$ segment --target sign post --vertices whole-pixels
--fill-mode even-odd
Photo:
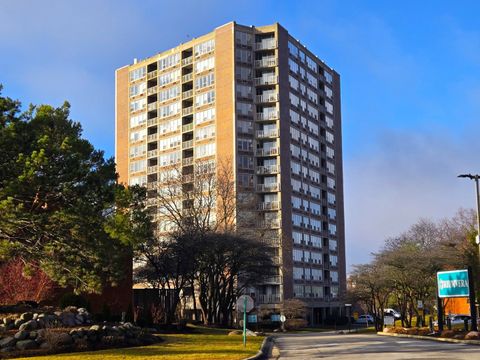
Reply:
[[[243,295],[238,298],[236,303],[237,307],[237,311],[242,312],[243,312],[243,342],[245,348],[246,346],[246,332],[247,316],[247,312],[249,312],[253,309],[254,305],[254,302],[252,298],[248,295]]]

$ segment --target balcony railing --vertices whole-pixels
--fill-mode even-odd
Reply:
[[[186,158],[182,159],[182,165],[185,166],[192,165],[194,161],[194,158],[192,157],[188,157],[190,158]]]
[[[274,156],[278,155],[278,148],[276,147],[271,147],[273,148],[265,149],[262,148],[256,149],[256,156]]]
[[[264,76],[259,78],[255,78],[254,81],[254,85],[258,86],[259,85],[273,85],[277,83],[278,81],[278,76],[270,75],[272,76]]]
[[[274,138],[278,137],[278,130],[276,129],[271,129],[269,130],[257,130],[256,133],[256,137],[259,138]]]
[[[157,102],[152,102],[154,103],[149,103],[147,106],[147,110],[149,111],[156,110],[157,106]]]
[[[280,167],[277,165],[268,165],[266,166],[260,166],[256,167],[256,174],[260,175],[267,174],[272,174],[279,173],[280,171]]]
[[[191,98],[193,95],[193,89],[191,90],[189,90],[182,93],[182,99],[184,99]]]
[[[255,63],[255,67],[259,68],[272,67],[277,66],[277,59],[273,57],[271,58],[264,58],[260,60],[256,60]]]
[[[278,284],[282,283],[282,276],[280,275],[276,275],[274,276],[268,277],[263,280],[263,283],[266,284]]]
[[[147,156],[148,158],[155,157],[158,155],[158,151],[156,148],[155,150],[151,150],[147,152]]]
[[[183,175],[183,182],[193,182],[194,178],[194,175],[192,174],[186,174],[188,175]]]
[[[154,141],[158,139],[158,135],[156,132],[155,134],[151,134],[147,136],[147,140],[150,141]]]
[[[274,102],[278,101],[278,94],[276,93],[271,93],[273,94],[258,95],[257,94],[255,99],[257,103],[265,103]]]
[[[258,204],[257,205],[257,209],[261,211],[278,210],[280,207],[280,202],[276,201],[272,202],[262,202]]]
[[[265,41],[255,43],[255,50],[266,50],[275,49],[277,46],[277,41],[276,41],[273,39]]]
[[[147,79],[149,79],[149,80],[156,77],[157,75],[157,70],[156,70],[152,72],[149,72],[147,75]]]
[[[276,120],[279,118],[279,114],[278,111],[269,111],[271,112],[261,113],[257,113],[256,116],[256,120],[259,121],[263,121]]]
[[[158,167],[156,164],[155,166],[151,166],[147,167],[147,174],[152,174],[157,172],[158,168]]]
[[[257,295],[256,298],[256,302],[259,304],[274,304],[281,303],[282,299],[283,298],[279,295],[275,295],[271,294],[269,295]]]
[[[263,228],[264,229],[276,229],[280,228],[281,223],[280,219],[273,219],[271,220],[265,221],[265,220],[260,222],[259,227]]]
[[[260,192],[274,192],[279,191],[280,188],[279,183],[273,183],[269,184],[257,184],[256,189]]]
[[[182,114],[185,116],[185,115],[189,115],[193,113],[193,106],[189,106],[191,107],[185,108],[182,110]]]
[[[157,205],[157,202],[158,204],[157,198],[148,198],[146,201],[147,206],[152,206]]]
[[[183,75],[182,78],[182,82],[188,82],[193,80],[193,73],[188,73],[190,74]]]
[[[157,91],[157,86],[152,87],[147,89],[147,94],[150,95],[155,94]]]
[[[156,117],[152,118],[147,120],[147,126],[152,126],[157,124],[158,122],[158,118]]]
[[[193,58],[191,55],[190,57],[183,59],[182,60],[182,66],[184,66],[192,64],[193,60]]]
[[[190,124],[183,125],[182,128],[182,132],[186,132],[194,130],[193,129],[193,123],[188,123]]]
[[[151,181],[153,182],[148,182],[147,185],[147,189],[152,190],[152,189],[156,189],[158,185],[158,182],[156,181]]]
[[[192,148],[194,145],[194,140],[190,140],[182,142],[182,149]]]

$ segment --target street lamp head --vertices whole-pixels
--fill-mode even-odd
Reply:
[[[475,179],[479,177],[478,175],[466,174],[462,174],[457,176],[459,178],[464,178]]]

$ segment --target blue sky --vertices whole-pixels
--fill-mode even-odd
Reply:
[[[353,264],[368,261],[370,253],[381,246],[385,238],[396,235],[422,216],[437,219],[453,215],[459,207],[474,207],[474,188],[469,182],[455,179],[459,172],[480,172],[479,154],[480,112],[480,3],[473,1],[402,1],[193,1],[104,1],[0,0],[0,81],[4,86],[4,94],[27,103],[60,105],[66,99],[72,104],[72,118],[82,123],[85,137],[111,156],[114,151],[114,70],[132,62],[134,57],[143,58],[210,31],[215,27],[233,20],[246,25],[263,25],[279,21],[293,35],[340,73],[342,78],[342,98],[347,241],[347,262]]]

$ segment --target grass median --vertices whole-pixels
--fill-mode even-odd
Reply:
[[[195,327],[195,333],[183,334],[163,334],[159,335],[164,341],[158,344],[142,347],[112,349],[90,352],[71,353],[36,357],[22,358],[24,360],[32,360],[36,359],[47,360],[114,360],[141,359],[146,358],[153,360],[170,360],[187,359],[204,360],[208,359],[231,360],[238,360],[246,358],[257,353],[264,338],[259,336],[257,337],[248,337],[246,349],[243,347],[242,336],[227,336],[229,330]]]

